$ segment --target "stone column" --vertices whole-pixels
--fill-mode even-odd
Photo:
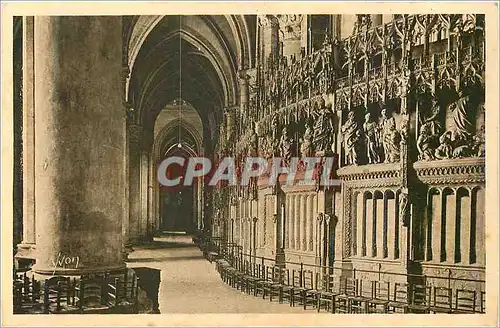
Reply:
[[[141,230],[140,219],[142,214],[141,211],[141,147],[142,126],[132,123],[128,125],[129,141],[129,218],[130,216],[129,225],[129,237],[132,244],[138,243],[141,235]]]
[[[288,218],[290,227],[289,230],[289,248],[291,249],[295,249],[295,244],[296,228],[295,217],[296,219],[295,212],[295,201],[296,195],[291,194],[289,200],[290,203],[289,208]]]
[[[101,272],[107,270],[120,270],[125,268],[122,256],[122,233],[123,203],[126,202],[124,181],[125,139],[125,111],[121,92],[122,19],[118,16],[79,17],[75,16],[34,16],[35,99],[37,119],[35,129],[35,170],[36,174],[35,203],[37,255],[34,273],[52,275],[57,274],[78,275],[84,272]]]
[[[307,251],[307,237],[308,239],[307,223],[308,217],[307,219],[308,214],[307,209],[307,196],[308,195],[304,194],[300,196],[301,198],[301,246],[301,250],[306,251]]]
[[[148,195],[149,173],[149,155],[145,150],[141,151],[140,183],[141,205],[141,214],[140,218],[141,234],[140,236],[142,240],[152,240],[152,235],[150,230],[150,226],[148,214]]]
[[[262,30],[262,55],[265,63],[271,54],[274,57],[278,54],[278,21],[274,15],[259,15],[259,24]]]
[[[446,261],[450,263],[455,263],[455,246],[456,228],[456,196],[455,192],[451,193],[450,194],[446,195],[443,200],[443,205],[447,207],[445,209],[446,221],[445,234],[446,238],[445,247]]]
[[[238,77],[240,96],[240,112],[244,120],[244,125],[246,125],[248,121],[248,117],[249,113],[248,113],[249,91],[249,76],[245,70],[242,70],[238,72]]]
[[[299,250],[300,250],[300,243],[301,239],[300,234],[300,195],[295,195],[294,202],[294,229],[295,233],[294,234],[294,249]]]
[[[23,237],[22,242],[18,247],[18,252],[15,258],[35,258],[34,250],[36,242],[35,200],[35,122],[34,83],[34,21],[33,17],[24,17],[23,20],[23,130],[23,212]]]
[[[372,26],[377,26],[382,25],[383,21],[383,16],[385,15],[379,14],[372,14],[371,17],[372,22]]]
[[[301,51],[301,30],[303,20],[307,20],[305,15],[277,15],[279,24],[280,36],[282,44],[282,55],[289,60],[290,56],[294,55],[299,58]]]
[[[154,236],[159,227],[158,226],[156,220],[155,209],[156,205],[155,198],[155,183],[158,183],[157,174],[154,168],[155,167],[154,162],[154,150],[149,156],[149,162],[148,193],[148,208],[147,213],[149,219],[150,229],[151,236]]]

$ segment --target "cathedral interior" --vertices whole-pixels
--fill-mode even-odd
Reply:
[[[328,311],[334,313],[485,313],[485,16],[477,14],[440,14],[278,15],[27,16],[14,18],[14,244],[14,313],[90,313],[169,312],[159,286],[182,271],[159,266],[174,252],[199,252],[190,260],[176,259],[179,266],[187,262],[193,281],[204,275],[218,275],[209,285],[226,297],[210,302],[210,292],[196,294],[209,307],[243,296],[262,311]],[[246,156],[275,157],[335,157],[337,186],[268,184],[269,175],[253,178],[249,186],[209,185],[200,177],[191,185],[164,189],[157,177],[159,163],[168,156],[220,158],[228,155],[242,162]],[[190,282],[186,283],[176,300],[188,307]],[[150,299],[152,307],[144,309],[141,298]],[[168,173],[183,178],[183,168]]]

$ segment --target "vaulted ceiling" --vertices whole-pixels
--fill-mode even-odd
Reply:
[[[158,114],[167,104],[180,97],[192,105],[199,114],[203,124],[203,135],[205,139],[211,139],[222,119],[222,111],[224,107],[233,106],[239,103],[238,94],[237,74],[240,69],[252,67],[254,63],[253,57],[255,41],[255,16],[245,16],[225,15],[211,16],[202,15],[198,16],[140,16],[132,18],[128,27],[127,44],[127,64],[131,71],[127,87],[127,98],[135,110],[137,123],[141,123],[145,128],[154,126],[154,122]]]

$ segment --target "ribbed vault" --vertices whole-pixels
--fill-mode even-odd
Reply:
[[[238,101],[237,71],[252,66],[252,46],[249,41],[255,27],[252,23],[248,24],[249,19],[242,16],[228,15],[212,16],[200,15],[198,16],[146,16],[132,19],[127,45],[127,61],[131,72],[127,87],[127,101],[132,104],[136,114],[134,120],[145,127],[146,135],[151,129],[158,114],[167,104],[180,97],[192,105],[198,113],[203,123],[203,138],[205,142],[213,140],[222,118],[222,111],[224,107],[236,105]],[[208,149],[211,145],[204,144]]]

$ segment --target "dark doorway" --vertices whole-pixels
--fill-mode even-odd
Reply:
[[[171,189],[167,190],[161,190],[160,197],[161,203],[161,230],[164,232],[183,232],[191,234],[196,232],[196,228],[194,208],[194,191],[192,186],[184,186],[174,190]]]

